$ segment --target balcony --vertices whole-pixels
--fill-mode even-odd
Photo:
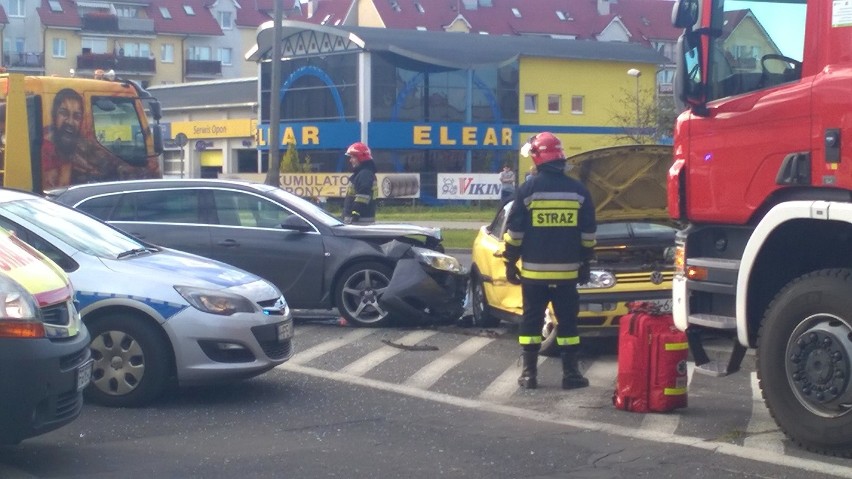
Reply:
[[[186,77],[203,77],[208,78],[221,76],[222,72],[221,61],[201,60],[186,60],[185,65]]]
[[[147,18],[138,18],[118,17],[118,29],[122,32],[154,33],[154,20]]]
[[[3,56],[3,65],[8,68],[29,69],[44,69],[44,56],[43,52],[14,52],[12,53],[5,53]]]
[[[152,58],[134,57],[110,54],[100,54],[86,53],[77,56],[77,71],[93,71],[99,69],[106,71],[113,69],[118,75],[135,74],[147,74],[152,75],[156,73],[156,61]]]
[[[106,12],[94,12],[84,14],[81,19],[82,25],[82,30],[86,31],[103,32],[119,32],[119,20],[117,16]]]

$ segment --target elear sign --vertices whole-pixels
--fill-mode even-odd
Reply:
[[[464,149],[468,148],[489,149],[514,149],[514,127],[509,125],[448,123],[379,122],[371,122],[369,130],[370,134],[369,143],[372,148],[429,149]]]
[[[466,149],[470,148],[510,150],[514,149],[514,126],[508,125],[441,123],[386,122],[369,122],[367,143],[374,149]],[[313,124],[295,123],[282,123],[280,127],[281,146],[286,146],[291,143],[302,149],[343,149],[353,142],[360,139],[360,122],[322,122]],[[258,146],[262,149],[268,149],[269,124],[261,124],[258,130]]]

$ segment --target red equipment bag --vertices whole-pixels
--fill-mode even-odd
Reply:
[[[687,406],[687,369],[688,347],[686,335],[674,326],[672,315],[649,303],[631,303],[629,313],[619,319],[618,368],[616,387],[612,398],[614,406],[618,409],[637,412],[664,412]]]

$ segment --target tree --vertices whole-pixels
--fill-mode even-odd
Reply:
[[[615,108],[610,111],[612,124],[622,128],[622,132],[616,136],[616,142],[621,143],[646,144],[657,144],[671,137],[677,113],[673,95],[669,94],[656,94],[648,89],[641,89],[635,90],[623,88],[615,102]]]
[[[287,145],[287,149],[280,163],[280,173],[296,173],[311,172],[310,157],[306,155],[305,159],[300,159],[295,143],[291,141]]]

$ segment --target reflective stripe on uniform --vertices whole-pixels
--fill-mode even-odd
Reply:
[[[574,346],[580,344],[580,336],[572,336],[570,337],[557,337],[556,339],[557,345],[562,346]]]
[[[522,268],[520,274],[522,278],[537,280],[570,280],[578,278],[578,271],[560,271],[556,272],[548,271],[543,272],[535,271],[529,271]]]
[[[561,199],[557,200],[549,199],[545,200],[539,199],[530,202],[529,209],[564,209],[577,210],[581,208],[581,203],[576,200]]]
[[[586,197],[575,192],[559,192],[551,191],[549,192],[534,192],[525,198],[524,199],[524,203],[528,206],[533,202],[540,200],[575,200],[580,204],[582,204]]]
[[[589,233],[583,232],[585,233],[581,233],[581,243],[583,247],[589,248],[593,248],[596,244],[596,233]]]
[[[357,203],[365,203],[363,204],[369,203],[371,196],[370,198],[370,195],[357,194],[359,195],[355,195],[354,200]]]
[[[553,272],[574,270],[575,271],[579,269],[580,265],[579,263],[545,263],[523,262],[523,269],[531,271]]]
[[[542,336],[519,336],[518,340],[520,345],[527,345],[542,344]]]

